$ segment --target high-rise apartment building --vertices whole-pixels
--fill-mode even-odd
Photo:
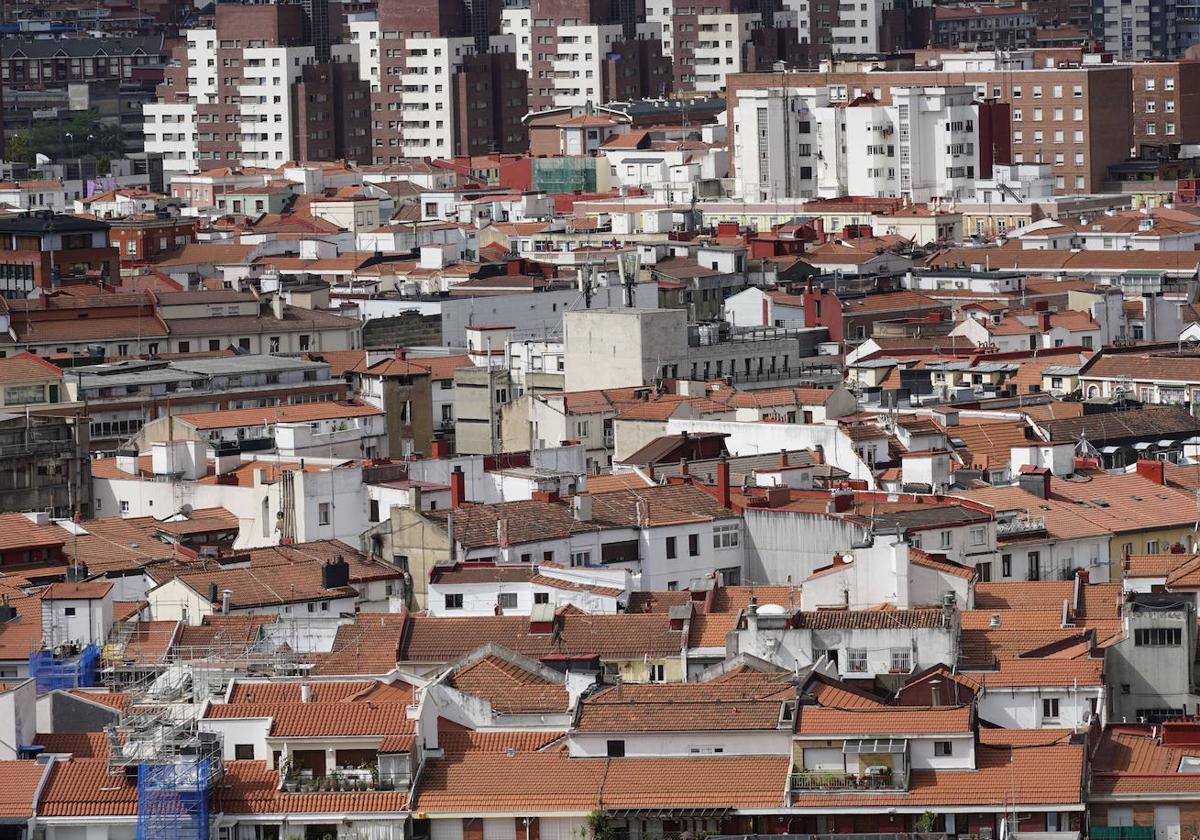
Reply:
[[[183,44],[176,48],[157,102],[144,107],[146,151],[161,153],[166,171],[187,172],[231,164],[277,166],[289,160],[365,159],[369,149],[369,85],[360,80],[353,45],[329,44],[331,61],[318,61],[318,48],[310,41],[311,33],[322,29],[309,23],[305,5],[218,3],[213,28],[187,30]],[[306,6],[316,9],[320,0],[308,0]]]
[[[939,199],[953,201],[973,198],[975,179],[990,174],[991,152],[1007,138],[991,134],[996,122],[986,117],[993,105],[978,102],[971,86],[894,88],[889,105],[865,95],[846,105],[831,102],[827,88],[776,87],[741,90],[730,119],[740,127],[734,149],[739,193],[746,201],[769,201],[787,198],[835,198],[846,195],[897,198],[923,203]]]
[[[1053,169],[1056,193],[1063,194],[1098,193],[1107,177],[1107,166],[1126,160],[1131,146],[1132,72],[1129,66],[1101,64],[1069,68],[990,70],[834,72],[797,72],[785,74],[741,74],[728,77],[726,96],[731,110],[736,107],[741,90],[778,87],[784,83],[795,88],[825,88],[832,103],[848,103],[868,94],[881,103],[891,103],[894,89],[969,84],[980,98],[1010,105],[1012,163],[1048,163]],[[738,136],[746,127],[736,120],[730,120],[731,143],[738,143]]]
[[[1129,65],[1132,75],[1132,94],[1133,100],[1132,125],[1134,146],[1200,142],[1200,63],[1188,61],[1136,62]]]
[[[923,44],[927,36],[931,10],[924,0],[800,0],[787,0],[786,6],[795,15],[801,49],[804,55],[803,65],[815,67],[819,61],[835,55],[874,54],[887,53]]]
[[[1122,59],[1174,58],[1179,52],[1178,8],[1176,0],[1093,0],[1091,36],[1107,51]]]
[[[528,143],[521,117],[527,112],[527,74],[518,67],[514,34],[501,34],[500,5],[494,0],[379,0],[379,85],[371,103],[372,158],[375,163],[393,163],[408,157],[450,158],[456,155],[522,151]]]

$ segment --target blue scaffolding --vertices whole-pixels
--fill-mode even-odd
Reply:
[[[153,764],[145,763],[138,765],[138,807],[136,831],[136,840],[209,840],[209,791],[214,769],[211,759],[180,756],[172,763]]]
[[[77,653],[68,655],[49,650],[42,650],[29,655],[29,676],[35,680],[37,693],[45,693],[51,691],[96,686],[99,657],[99,647],[94,644],[90,644]]]

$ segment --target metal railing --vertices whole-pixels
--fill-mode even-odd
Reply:
[[[817,771],[792,772],[789,782],[789,789],[793,794],[820,793],[835,791],[902,791],[907,789],[907,773],[902,771],[885,774],[860,774]]]
[[[998,537],[1023,534],[1042,531],[1046,530],[1045,518],[1041,516],[1033,516],[1029,517],[1018,517],[996,521],[996,531]]]

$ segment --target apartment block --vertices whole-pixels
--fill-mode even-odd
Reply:
[[[1133,114],[1132,118],[1133,146],[1200,142],[1200,64],[1186,61],[1168,62],[1136,62],[1128,65],[1132,73]]]
[[[1179,46],[1175,0],[1159,2],[1130,2],[1125,0],[1094,0],[1091,32],[1093,39],[1109,52],[1122,59],[1142,59],[1171,57],[1178,54]]]
[[[1024,49],[1034,45],[1038,23],[1037,13],[1027,6],[1015,5],[1004,6],[975,4],[970,6],[936,6],[933,11],[929,46],[936,47],[979,49]]]
[[[298,5],[258,5],[220,4],[216,11],[214,28],[188,30],[184,42],[175,50],[156,103],[145,107],[146,151],[162,154],[166,171],[191,172],[234,162],[246,165],[278,165],[289,160],[330,160],[365,156],[369,84],[358,77],[356,46],[313,43],[311,33],[324,31],[306,24],[306,9]],[[336,61],[320,61],[318,56],[330,48]]]
[[[834,55],[869,54],[887,53],[926,42],[931,10],[928,5],[914,0],[871,0],[865,2],[840,2],[834,0],[791,0],[786,7],[795,14],[800,46],[807,66],[815,66],[816,62]]]
[[[1018,70],[907,71],[797,72],[786,75],[789,86],[826,89],[830,104],[842,106],[868,94],[884,105],[892,102],[896,89],[955,84],[973,86],[977,98],[1006,104],[1010,107],[1012,163],[1044,163],[1052,165],[1056,194],[1099,193],[1109,166],[1127,158],[1132,139],[1129,116],[1132,111],[1132,70],[1128,66],[1105,64],[1084,67]],[[736,107],[743,90],[780,87],[780,74],[739,74],[728,78],[726,95],[731,109]],[[735,145],[745,126],[734,119],[729,127]],[[992,135],[997,143],[1004,132],[997,130]],[[739,165],[734,154],[732,166]]]
[[[372,95],[371,111],[372,159],[375,164],[394,163],[409,157],[451,158],[457,155],[522,151],[528,143],[519,119],[527,111],[527,73],[518,67],[515,34],[501,34],[501,18],[498,4],[483,2],[464,4],[443,0],[384,0],[379,6],[379,85]]]

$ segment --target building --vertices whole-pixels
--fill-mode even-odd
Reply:
[[[116,284],[119,277],[119,256],[116,248],[110,244],[110,225],[102,221],[41,211],[0,217],[0,295],[6,298],[25,298],[38,291],[49,291],[70,283]]]
[[[1094,4],[1091,23],[1091,37],[1115,57],[1127,60],[1138,60],[1173,57],[1180,52],[1179,27],[1174,3],[1150,4],[1134,7],[1112,0]]]
[[[306,30],[306,6],[225,4],[216,10],[213,29],[188,29],[184,40],[176,49],[156,102],[145,107],[146,151],[161,154],[165,171],[186,173],[236,164],[271,167],[293,160],[365,159],[369,150],[369,83],[360,80],[355,59],[358,50],[350,45],[332,45],[337,61],[329,60],[330,43],[315,44]],[[262,36],[243,39],[247,32]]]
[[[934,7],[929,44],[930,48],[954,48],[966,50],[1019,50],[1033,47],[1038,23],[1038,11],[1021,5],[981,5],[977,7],[972,5],[939,5]]]
[[[788,87],[824,90],[832,106],[843,106],[869,94],[882,105],[892,103],[892,91],[948,82],[974,87],[978,99],[1008,104],[1011,124],[1012,160],[996,157],[999,163],[1045,163],[1054,165],[1056,193],[1098,193],[1106,179],[1108,166],[1124,161],[1131,144],[1132,70],[1127,66],[1111,64],[1089,64],[1073,68],[998,70],[964,68],[946,76],[935,70],[794,72],[787,75]],[[777,74],[751,74],[732,75],[727,82],[726,94],[731,112],[735,111],[744,91],[777,88],[781,81]],[[730,142],[736,150],[744,123],[732,120]],[[1009,134],[1009,126],[997,123],[994,136],[1001,138]]]
[[[770,201],[777,197],[834,198],[853,196],[904,198],[911,202],[927,203],[936,199],[954,201],[974,196],[974,178],[990,176],[992,157],[1007,154],[1007,137],[992,131],[991,106],[978,104],[974,87],[891,88],[891,104],[876,102],[870,94],[858,96],[843,107],[823,88],[761,88],[740,90],[732,101],[734,118],[731,123],[756,126],[756,131],[736,134],[733,156],[741,196],[751,201]]]
[[[527,110],[527,69],[519,67],[515,35],[501,35],[499,4],[480,2],[470,5],[470,14],[464,14],[464,4],[449,0],[423,0],[415,5],[407,0],[386,0],[379,5],[379,86],[372,96],[371,132],[373,164],[396,163],[406,158],[448,159],[460,155],[525,151],[528,136],[520,119]]]

